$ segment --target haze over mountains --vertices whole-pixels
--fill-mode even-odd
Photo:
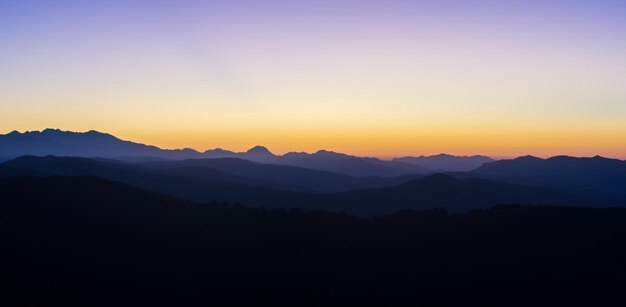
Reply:
[[[187,200],[202,203],[217,201],[237,202],[254,207],[277,208],[298,208],[306,210],[322,210],[334,212],[344,212],[361,216],[370,216],[388,214],[404,209],[421,209],[440,208],[455,212],[462,212],[493,207],[498,204],[520,203],[542,205],[571,205],[587,207],[609,207],[626,205],[626,198],[591,189],[564,189],[519,184],[476,178],[470,173],[463,174],[467,179],[461,179],[442,174],[426,175],[410,175],[395,177],[369,177],[361,178],[323,171],[281,165],[263,164],[235,158],[195,159],[179,161],[168,161],[132,163],[110,160],[98,160],[85,158],[48,156],[44,157],[24,156],[19,158],[0,164],[0,178],[19,176],[49,177],[54,176],[92,176],[124,183]]]
[[[292,152],[281,155],[275,155],[266,148],[261,146],[257,146],[245,152],[234,152],[222,149],[213,149],[201,152],[189,148],[173,150],[163,149],[153,146],[122,140],[112,135],[95,131],[89,131],[84,133],[64,131],[56,129],[46,129],[42,131],[33,131],[21,133],[16,131],[0,136],[0,162],[26,155],[43,156],[49,155],[66,156],[112,158],[133,162],[166,159],[172,160],[210,158],[240,158],[256,162],[287,165],[330,171],[359,177],[372,176],[396,176],[410,174],[422,174],[437,171],[464,171],[480,162],[486,162],[491,160],[485,157],[457,157],[442,155],[431,157],[419,157],[414,160],[404,158],[391,161],[387,161],[376,158],[363,158],[324,150],[320,150],[314,153]]]
[[[480,155],[470,156],[455,156],[444,154],[440,154],[438,155],[430,156],[408,157],[394,158],[393,161],[408,163],[422,166],[437,171],[470,171],[486,163],[496,161],[489,157]]]

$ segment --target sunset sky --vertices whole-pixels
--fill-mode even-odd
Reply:
[[[209,1],[165,0],[50,1],[0,0],[0,133],[49,128],[78,131],[99,130],[122,138],[169,148],[191,147],[200,150],[218,147],[240,151],[261,143],[277,153],[326,149],[361,155],[386,157],[446,152],[453,154],[484,154],[501,157],[531,154],[542,156],[564,154],[584,156],[597,155],[626,158],[626,1],[586,0],[489,1],[485,0],[379,1],[296,1]]]

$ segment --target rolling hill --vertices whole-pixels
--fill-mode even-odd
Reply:
[[[248,178],[253,178],[287,186],[294,186],[311,191],[325,193],[346,191],[359,189],[392,186],[417,178],[423,177],[423,175],[408,175],[392,177],[354,177],[338,173],[316,170],[312,168],[305,168],[283,165],[263,164],[237,158],[216,158],[212,159],[191,159],[180,161],[167,161],[142,163],[141,166],[161,171],[177,168],[187,168],[211,169]]]
[[[477,155],[475,156],[456,156],[445,154],[438,154],[440,155],[427,156],[394,158],[393,161],[403,162],[416,165],[440,172],[447,172],[470,171],[479,167],[485,163],[496,161],[490,157]]]
[[[275,188],[276,184],[248,178],[244,178],[214,170],[206,170],[172,169],[161,172],[132,165],[106,162],[84,158],[68,157],[38,157],[26,156],[0,164],[0,170],[7,168],[13,171],[32,172],[45,176],[92,176],[127,184],[173,196],[199,202],[222,201],[242,202],[252,206],[271,206],[278,203],[282,207],[288,207],[297,200],[300,194],[293,191],[289,187]]]
[[[463,212],[475,209],[487,209],[499,204],[506,204],[565,205],[589,207],[619,207],[626,206],[626,200],[622,197],[592,192],[572,192],[555,189],[513,184],[491,180],[476,178],[458,179],[444,174],[435,174],[393,187],[360,190],[333,194],[321,201],[338,211],[357,212],[361,215],[369,216],[379,214],[388,214],[404,209],[422,210],[423,209],[440,208],[455,212]]]
[[[570,205],[596,207],[623,206],[625,201],[620,197],[592,192],[578,192],[513,184],[475,178],[457,179],[446,175],[438,174],[416,179],[394,186],[352,190],[338,193],[315,193],[293,189],[286,183],[298,181],[297,177],[306,174],[329,175],[323,172],[313,173],[308,169],[274,168],[269,165],[258,165],[244,160],[230,159],[220,162],[213,159],[176,162],[150,162],[151,167],[143,167],[133,164],[113,163],[83,158],[35,157],[22,157],[0,165],[0,175],[4,168],[13,172],[34,173],[47,176],[57,175],[68,176],[93,176],[128,184],[176,197],[198,202],[221,201],[238,202],[248,206],[274,208],[299,208],[307,210],[322,210],[368,216],[388,214],[404,209],[418,209],[441,208],[457,212],[486,208],[505,203],[518,203],[548,205]],[[271,173],[276,169],[293,175],[295,179],[290,179],[283,173]],[[287,179],[281,182],[272,182],[273,176]],[[205,168],[214,164],[219,165],[222,169]],[[238,171],[243,173],[231,174],[226,171]],[[245,177],[241,175],[254,176],[254,173],[261,174],[256,177]],[[340,176],[331,178],[346,179]]]
[[[565,156],[558,156],[546,159],[529,156],[509,160],[504,160],[487,163],[471,172],[477,176],[515,183],[533,185],[545,186],[564,189],[591,190],[622,195],[626,195],[626,161],[606,158],[598,156],[589,158],[580,158]]]

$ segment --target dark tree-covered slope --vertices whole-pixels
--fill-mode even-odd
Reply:
[[[0,179],[0,228],[3,260],[0,265],[1,299],[6,306],[33,305],[131,306],[246,305],[358,305],[487,306],[622,305],[626,302],[623,289],[626,276],[626,210],[558,207],[502,206],[484,211],[452,215],[440,210],[416,212],[407,211],[371,220],[318,212],[286,211],[271,212],[213,204],[196,204],[125,185],[90,177],[31,178]]]

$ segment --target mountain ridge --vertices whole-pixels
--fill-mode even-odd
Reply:
[[[208,159],[203,161],[159,162],[162,167],[106,162],[84,158],[52,157],[24,157],[0,164],[0,176],[8,166],[7,176],[30,176],[39,174],[42,178],[56,175],[65,176],[93,176],[126,184],[196,202],[225,201],[236,202],[253,207],[280,208],[299,208],[305,210],[323,210],[335,212],[345,212],[361,216],[388,214],[405,209],[422,209],[441,208],[455,212],[489,208],[495,205],[517,203],[543,205],[566,205],[592,207],[625,206],[624,198],[595,192],[567,191],[551,188],[530,186],[478,178],[457,179],[445,174],[435,174],[420,178],[399,177],[400,182],[383,186],[363,187],[341,192],[319,193],[290,189],[287,184],[298,184],[296,180],[290,180],[286,173],[281,173],[280,168],[290,170],[286,165],[275,169],[261,170],[273,166],[262,164],[251,167],[228,169],[227,162],[250,164],[255,162],[233,159],[222,161]],[[315,179],[313,187],[323,184],[338,185],[330,180],[344,178],[340,175],[336,177],[324,177]],[[209,163],[214,169],[203,169],[196,163]],[[325,173],[299,169],[313,176],[317,176]],[[372,184],[359,179],[354,179],[361,184]],[[306,179],[307,174],[292,176]]]
[[[398,161],[423,166],[436,171],[469,171],[477,168],[486,163],[496,161],[493,159],[483,155],[461,156],[455,156],[443,153],[435,155],[427,156],[422,155],[414,157],[408,156],[393,159],[392,161]]]
[[[387,177],[430,172],[430,170],[422,167],[374,158],[366,158],[320,150],[313,154],[303,153],[295,161],[292,154],[275,155],[265,147],[258,145],[245,152],[235,152],[219,148],[207,150],[203,152],[188,148],[178,149],[162,149],[155,146],[124,140],[109,134],[91,130],[84,132],[65,131],[58,129],[47,128],[41,131],[29,131],[23,132],[13,131],[7,134],[0,135],[0,161],[5,161],[25,155],[45,156],[49,155],[60,156],[73,156],[93,158],[95,157],[134,160],[140,159],[147,162],[150,158],[177,160],[197,158],[213,158],[236,157],[262,163],[282,164],[337,172],[354,176],[383,176]],[[319,160],[321,156],[334,159],[331,163],[318,163],[310,160]],[[350,166],[351,160],[359,160],[359,167]],[[320,164],[320,167],[311,167]]]
[[[581,158],[566,156],[556,156],[545,159],[529,156],[517,157],[519,158],[489,162],[470,172],[481,177],[521,184],[528,184],[570,189],[589,189],[626,196],[626,161],[598,156]]]
[[[444,153],[434,155],[406,156],[386,160],[370,157],[360,157],[323,149],[311,153],[294,151],[279,155],[274,154],[266,147],[257,145],[244,152],[237,152],[219,148],[209,149],[202,152],[191,148],[173,149],[162,149],[156,146],[121,139],[113,135],[93,130],[82,132],[63,131],[59,129],[47,128],[41,131],[36,130],[21,132],[15,130],[5,134],[0,134],[0,161],[7,161],[24,155],[45,156],[49,155],[60,156],[95,157],[117,159],[130,162],[138,162],[214,158],[239,158],[260,163],[287,165],[332,172],[359,177],[393,177],[412,174],[427,174],[437,172],[465,172],[478,170],[477,175],[490,167],[480,169],[483,165],[498,161],[483,155],[456,156]],[[568,158],[575,159],[587,159],[624,161],[597,156],[584,158],[565,156],[556,156],[544,159],[528,155],[515,158],[519,163],[540,163],[545,160],[552,161]]]

